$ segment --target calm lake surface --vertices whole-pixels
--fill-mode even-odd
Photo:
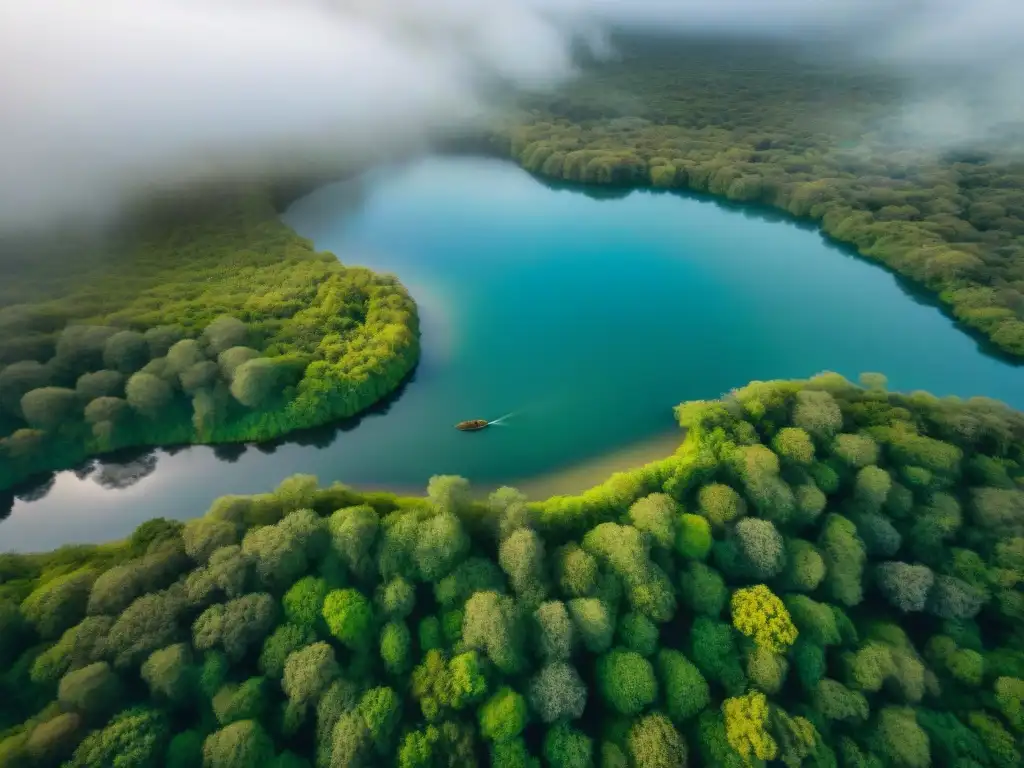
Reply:
[[[314,474],[324,483],[420,490],[433,473],[461,474],[480,486],[520,483],[617,452],[639,464],[645,440],[663,453],[671,446],[672,407],[683,400],[714,397],[754,379],[806,377],[830,369],[854,379],[862,371],[884,371],[894,390],[926,389],[941,395],[987,395],[1024,408],[1024,370],[987,356],[941,312],[910,297],[891,275],[830,245],[815,231],[689,197],[640,191],[621,197],[599,197],[543,185],[515,166],[491,160],[436,158],[320,189],[295,203],[283,218],[295,229],[344,261],[398,274],[420,305],[424,356],[412,380],[386,410],[344,428],[323,430],[272,446],[188,449],[59,473],[48,488],[21,495],[0,527],[0,550],[40,550],[71,542],[97,542],[124,535],[155,515],[183,519],[201,514],[221,494],[266,492],[292,473]],[[511,413],[502,424],[477,434],[458,433],[452,424],[470,418],[496,419]]]

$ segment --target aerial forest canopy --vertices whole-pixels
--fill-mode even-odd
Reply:
[[[680,768],[685,765],[1011,768],[1021,763],[1024,714],[1024,416],[992,401],[889,394],[881,375],[865,376],[863,388],[827,373],[807,382],[755,382],[717,401],[686,403],[676,410],[687,437],[675,455],[580,495],[530,503],[512,487],[475,500],[460,477],[434,477],[423,499],[318,487],[313,477],[293,477],[270,495],[222,498],[202,517],[184,524],[157,519],[141,526],[127,542],[0,559],[0,766],[227,768],[498,766]]]
[[[1024,358],[1024,134],[1002,136],[990,145],[945,151],[916,145],[899,121],[904,85],[878,73],[859,73],[810,65],[774,48],[747,42],[727,46],[675,41],[670,46],[646,40],[622,42],[620,59],[590,68],[584,77],[553,96],[531,99],[516,127],[497,132],[498,148],[530,171],[547,178],[594,185],[694,190],[738,202],[767,205],[818,224],[823,232],[887,266],[937,296],[956,318],[1008,355]]]
[[[414,367],[419,350],[417,313],[413,300],[395,278],[340,264],[333,254],[319,253],[279,220],[267,194],[251,194],[204,202],[203,211],[153,221],[106,250],[6,267],[0,292],[0,489],[43,470],[68,468],[88,456],[130,446],[263,440],[357,414],[395,389]]]

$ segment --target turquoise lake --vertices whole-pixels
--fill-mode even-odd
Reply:
[[[482,487],[521,482],[665,435],[675,429],[671,408],[682,400],[712,398],[755,379],[806,377],[828,369],[854,379],[861,371],[883,371],[894,390],[926,389],[940,395],[986,395],[1024,408],[1024,370],[987,355],[936,308],[909,295],[892,275],[828,243],[805,226],[691,197],[642,191],[619,196],[548,187],[511,164],[472,158],[434,158],[319,189],[293,204],[283,217],[295,230],[345,261],[397,274],[419,303],[423,338],[423,358],[412,380],[387,408],[343,429],[324,429],[270,446],[159,451],[125,462],[108,462],[56,475],[51,484],[15,499],[9,517],[0,524],[0,550],[41,550],[69,542],[100,541],[128,534],[137,524],[156,515],[183,519],[201,514],[217,495],[268,491],[288,475],[301,472],[358,486],[421,490],[432,474],[461,474]],[[502,424],[476,434],[459,433],[452,426],[463,419],[506,416]]]

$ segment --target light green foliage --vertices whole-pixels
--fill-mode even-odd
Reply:
[[[574,625],[579,634],[584,646],[592,653],[601,653],[610,647],[615,629],[614,624],[604,604],[596,598],[576,598],[568,602],[568,610]]]
[[[209,735],[203,744],[203,768],[253,768],[257,766],[269,764],[274,754],[273,743],[268,735],[258,722],[251,720],[242,720],[231,724]]]
[[[403,674],[411,667],[411,635],[405,623],[400,621],[392,621],[385,625],[381,631],[380,646],[380,654],[388,671],[393,674]]]
[[[544,597],[547,591],[544,544],[542,539],[533,529],[519,528],[508,535],[500,544],[498,555],[499,564],[508,576],[510,585],[521,601],[527,604],[538,604]]]
[[[43,639],[56,638],[84,618],[88,596],[98,574],[90,569],[84,568],[51,579],[31,592],[21,604],[21,613]]]
[[[701,560],[705,559],[713,543],[710,525],[706,518],[691,514],[683,514],[678,517],[678,532],[676,538],[676,551],[685,558]]]
[[[796,393],[796,401],[792,415],[793,424],[805,430],[812,435],[821,439],[831,438],[840,428],[842,424],[842,413],[834,398],[828,392],[811,390],[802,390]]]
[[[536,643],[541,656],[547,661],[568,659],[572,652],[574,641],[574,632],[572,622],[565,604],[559,600],[542,603],[534,613],[534,619],[536,623]],[[655,638],[657,633],[655,629]]]
[[[394,736],[399,722],[401,701],[397,693],[389,687],[376,687],[364,693],[357,707],[358,713],[363,717],[370,735],[376,746],[378,753],[386,753]]]
[[[741,446],[730,457],[730,462],[742,481],[747,498],[752,501],[759,515],[769,521],[784,523],[792,518],[795,510],[795,498],[791,488],[779,477],[780,465],[778,457],[768,448],[759,444]]]
[[[1003,676],[996,679],[994,686],[994,693],[1000,710],[1007,721],[1018,733],[1024,733],[1024,679]]]
[[[415,592],[413,586],[406,580],[400,577],[396,577],[380,588],[377,603],[383,615],[398,620],[406,618],[412,611],[415,604]]]
[[[531,706],[544,723],[549,723],[564,719],[577,719],[582,715],[587,699],[587,689],[574,667],[563,661],[555,661],[544,666],[531,681],[529,693]]]
[[[785,547],[786,567],[782,577],[784,583],[788,589],[802,592],[811,592],[815,590],[824,578],[826,574],[826,567],[820,552],[809,542],[802,539],[787,539]]]
[[[680,575],[680,594],[684,602],[696,612],[714,617],[718,617],[728,601],[729,593],[721,574],[712,568],[702,563],[690,561]]]
[[[284,672],[285,661],[290,654],[314,642],[316,638],[315,632],[308,628],[289,623],[285,623],[278,626],[264,642],[258,664],[260,670],[269,678],[280,679]]]
[[[931,763],[928,736],[916,722],[914,711],[910,708],[884,707],[879,713],[873,736],[877,751],[896,764],[910,768],[927,768]]]
[[[229,658],[237,661],[244,657],[250,646],[262,644],[274,625],[277,615],[277,605],[271,596],[264,593],[252,593],[223,604],[212,605],[198,617],[193,625],[193,645],[200,650],[207,650],[221,646]]]
[[[564,723],[560,723],[547,731],[543,746],[543,752],[546,763],[553,768],[593,768],[593,743],[591,739],[581,732]]]
[[[655,712],[638,719],[630,729],[627,739],[628,752],[633,765],[655,768],[684,768],[687,764],[687,751],[684,739],[672,723],[664,714]]]
[[[428,519],[420,525],[413,556],[420,578],[426,581],[436,581],[449,573],[467,553],[469,548],[469,539],[459,519],[451,512],[443,512]],[[450,505],[456,502],[445,502]]]
[[[378,515],[368,504],[340,509],[331,516],[329,523],[332,546],[350,572],[362,577],[368,574],[372,568],[371,552],[380,525]]]
[[[998,720],[985,712],[976,711],[970,713],[967,717],[967,724],[981,739],[984,744],[993,763],[1001,768],[1009,768],[1020,764],[1022,756],[1011,734],[1007,732]]]
[[[702,486],[698,495],[698,500],[700,512],[713,526],[722,527],[732,522],[746,514],[746,504],[742,497],[733,489],[726,485],[717,483]]]
[[[707,707],[710,700],[710,688],[700,672],[681,652],[665,648],[659,651],[656,658],[655,664],[667,712],[674,722],[680,724],[694,717]]]
[[[477,592],[466,603],[462,629],[462,641],[465,647],[483,651],[498,668],[507,674],[516,671],[523,663],[523,648],[522,625],[514,602],[511,598],[491,592]]]
[[[857,535],[855,526],[848,519],[832,513],[825,518],[818,544],[826,564],[827,570],[824,586],[828,594],[835,600],[847,606],[853,606],[859,604],[863,598],[862,575],[866,556],[863,544]]]
[[[58,764],[71,755],[81,736],[82,726],[81,716],[73,713],[64,713],[40,723],[33,728],[24,744],[25,760],[24,765],[34,761],[37,765]],[[4,752],[0,752],[1,759]],[[0,764],[6,766],[5,761]]]
[[[597,562],[591,555],[574,543],[570,543],[557,550],[555,557],[555,569],[557,581],[562,594],[569,598],[589,596],[596,585],[598,571]]]
[[[186,554],[199,564],[205,564],[216,550],[239,543],[237,527],[228,521],[217,520],[204,517],[188,521],[182,529],[181,536]]]
[[[814,459],[814,445],[807,432],[800,428],[786,427],[777,432],[772,441],[772,449],[782,460],[801,466],[809,465]]]
[[[795,513],[795,523],[814,523],[827,506],[827,499],[825,494],[813,481],[797,485],[794,490],[794,497],[796,506]]]
[[[783,686],[788,670],[788,664],[784,657],[762,646],[754,644],[747,648],[746,670],[751,686],[760,690],[769,695],[777,694]]]
[[[633,527],[650,536],[653,545],[667,549],[671,548],[676,541],[675,522],[678,511],[678,505],[671,497],[663,493],[649,495],[638,500],[630,506],[628,516]]]
[[[891,478],[885,470],[875,466],[868,466],[859,470],[855,479],[855,498],[865,509],[878,510],[884,502],[891,488]]]
[[[76,711],[82,714],[95,717],[107,713],[117,705],[121,690],[121,684],[118,677],[111,669],[109,663],[101,661],[70,672],[60,680],[56,698],[65,711]]]
[[[824,717],[830,720],[857,721],[867,720],[869,709],[867,699],[859,692],[850,690],[835,680],[824,678],[819,681],[814,689],[813,696],[813,706]]]
[[[105,656],[107,636],[114,622],[109,616],[90,616],[64,633],[57,642],[35,658],[29,674],[32,681],[38,684],[54,684],[70,669],[79,668],[101,659]],[[22,640],[18,626],[4,627],[0,620],[0,630],[11,633],[9,642],[13,644]]]
[[[527,707],[524,698],[510,687],[506,686],[496,691],[481,707],[479,713],[480,732],[483,737],[494,742],[506,741],[517,737],[526,725],[527,717]]]
[[[1015,643],[1024,614],[1024,539],[1015,495],[991,497],[981,509],[973,483],[990,476],[1003,493],[1024,473],[1024,418],[987,401],[958,401],[857,389],[837,376],[814,380],[841,410],[844,434],[870,437],[880,446],[869,464],[836,455],[806,464],[752,446],[787,425],[805,383],[777,382],[744,388],[725,403],[689,404],[682,415],[689,431],[678,454],[581,496],[531,503],[507,488],[480,504],[459,477],[435,480],[426,501],[294,478],[272,494],[220,499],[200,523],[151,521],[122,542],[37,555],[0,555],[0,766],[40,768],[67,760],[83,737],[101,764],[132,765],[135,735],[109,714],[151,701],[167,729],[138,750],[148,768],[263,760],[270,768],[353,765],[460,766],[483,763],[538,768],[541,761],[604,766],[677,765],[685,758],[684,730],[703,764],[750,768],[770,759],[789,766],[949,765],[953,768],[1017,766],[1024,657]],[[678,531],[691,523],[710,542],[711,520],[681,514],[679,503],[695,505],[714,478],[743,483],[757,510],[715,528],[712,568],[679,544]],[[954,445],[968,457],[966,478],[939,463],[946,450],[926,442],[902,449],[924,451],[929,484],[873,492],[856,478],[903,477],[890,449],[907,433]],[[766,477],[806,488],[824,466],[836,473],[828,503],[847,517],[804,509],[782,518]],[[814,434],[814,452],[836,451],[842,439]],[[929,614],[907,625],[898,621],[902,609]],[[185,732],[171,747],[168,719]],[[728,599],[733,626],[718,620]],[[254,345],[268,329],[250,328]]]
[[[460,654],[449,661],[438,649],[425,652],[424,661],[413,670],[411,691],[414,698],[418,700],[424,716],[429,720],[436,720],[445,709],[459,710],[481,698],[486,692],[487,685],[481,670],[480,659],[475,651]]]
[[[325,642],[318,642],[295,651],[288,656],[285,662],[281,684],[282,689],[292,702],[298,705],[313,703],[339,674],[340,670],[333,648]]]
[[[159,765],[170,737],[170,727],[164,715],[158,711],[141,707],[133,707],[117,714],[104,728],[92,732],[81,742],[71,758],[63,764],[63,768],[93,768],[97,766],[110,766],[114,768],[154,768]],[[234,767],[231,763],[210,761],[211,768]]]
[[[653,668],[649,661],[635,652],[617,648],[600,657],[597,664],[597,676],[598,690],[608,705],[621,714],[628,715],[637,714],[654,701],[657,695],[657,682]]]
[[[879,454],[878,444],[868,435],[862,434],[838,434],[832,444],[832,451],[835,455],[852,468],[857,469],[876,464]]]
[[[155,699],[163,699],[178,704],[184,704],[192,694],[196,681],[196,670],[192,662],[191,648],[187,644],[179,643],[154,652],[141,667],[141,676],[148,686]]]
[[[212,707],[218,722],[223,726],[240,721],[258,721],[266,712],[268,705],[268,699],[265,679],[261,677],[252,677],[241,683],[226,683],[212,698]]]
[[[311,630],[317,629],[322,619],[323,604],[329,591],[327,584],[323,579],[310,576],[306,576],[298,580],[287,590],[282,599],[284,613],[288,621],[296,626]]]
[[[127,402],[138,414],[155,422],[159,420],[173,401],[174,392],[171,386],[164,380],[153,374],[141,371],[129,377],[125,389]]]
[[[359,592],[353,589],[331,591],[324,600],[322,614],[332,635],[349,648],[358,650],[368,648],[373,639],[371,628],[373,620],[372,607],[369,601]]]
[[[785,563],[785,551],[782,537],[770,521],[753,518],[745,518],[737,523],[734,530],[736,541],[747,568],[755,578],[768,579],[780,573]]]

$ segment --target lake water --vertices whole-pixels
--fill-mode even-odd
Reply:
[[[9,518],[0,525],[0,550],[40,550],[68,542],[100,541],[128,534],[137,524],[156,515],[183,519],[199,515],[220,494],[266,492],[290,474],[301,472],[354,485],[420,490],[433,473],[461,474],[481,486],[521,482],[619,452],[636,464],[643,452],[628,449],[651,440],[662,453],[671,445],[672,407],[684,399],[713,398],[750,380],[805,377],[830,369],[854,379],[862,371],[884,371],[894,390],[926,389],[940,395],[987,395],[1024,408],[1024,370],[990,357],[935,308],[913,299],[890,274],[826,243],[814,230],[696,198],[640,191],[619,197],[546,187],[515,166],[492,160],[436,158],[320,189],[293,204],[284,219],[321,249],[335,251],[344,261],[396,273],[415,296],[421,311],[424,354],[412,380],[386,410],[340,428],[322,430],[271,446],[159,451],[131,462],[59,473],[49,487],[14,500]],[[502,424],[476,434],[457,433],[453,423],[470,418],[496,419],[511,413]]]

